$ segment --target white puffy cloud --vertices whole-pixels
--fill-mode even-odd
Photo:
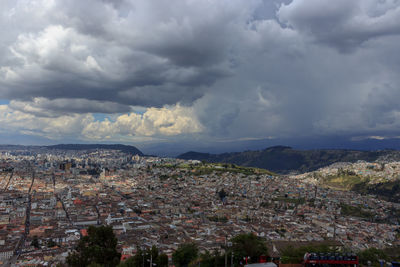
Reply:
[[[93,120],[93,116],[89,114],[78,114],[70,116],[61,116],[56,118],[44,117],[39,118],[32,114],[26,113],[16,110],[11,109],[8,105],[0,105],[0,133],[16,134],[20,133],[28,135],[35,135],[45,137],[49,139],[59,139],[79,136],[80,130],[86,126],[89,122]]]
[[[170,108],[148,108],[144,114],[129,113],[119,116],[113,121],[108,120],[91,122],[83,129],[82,134],[89,139],[98,139],[109,138],[116,135],[123,136],[131,136],[135,135],[142,136],[173,136],[183,134],[190,134],[202,132],[202,125],[195,119],[195,115],[192,108],[185,107],[178,105]]]
[[[79,114],[63,115],[55,117],[47,116],[38,117],[34,115],[28,110],[21,111],[13,109],[10,105],[0,105],[0,132],[19,133],[30,135],[42,136],[51,139],[57,140],[69,137],[81,140],[120,140],[131,141],[138,137],[152,137],[156,138],[164,136],[174,136],[188,134],[198,133],[202,131],[202,126],[196,119],[191,108],[185,107],[179,105],[171,107],[157,108],[149,108],[143,114],[129,113],[120,115],[115,118],[106,118],[100,121],[95,119],[92,114]]]

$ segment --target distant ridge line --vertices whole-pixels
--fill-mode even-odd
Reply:
[[[323,149],[301,150],[297,150],[287,146],[273,146],[263,150],[236,152],[214,154],[191,151],[181,154],[176,158],[188,160],[190,159],[218,163],[232,163],[242,166],[262,168],[278,173],[284,174],[292,172],[306,172],[313,171],[337,162],[355,162],[362,160],[371,162],[376,161],[400,161],[400,151],[391,149],[370,151],[343,149]]]
[[[56,149],[63,150],[87,150],[96,149],[115,150],[119,150],[119,151],[131,154],[136,155],[144,156],[144,154],[137,148],[135,146],[119,144],[56,144],[58,145],[39,146],[35,146],[13,145],[0,145],[0,149],[7,149],[11,148],[18,149],[51,149],[58,150]]]

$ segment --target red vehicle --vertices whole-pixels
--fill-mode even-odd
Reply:
[[[357,256],[353,254],[349,254],[327,253],[306,253],[304,256],[303,266],[308,267],[326,267],[347,266],[351,266],[355,267],[359,265],[359,261]]]

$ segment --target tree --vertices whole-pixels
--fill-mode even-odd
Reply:
[[[262,240],[262,239],[251,233],[247,234],[242,234],[235,237],[231,240],[233,245],[232,249],[234,256],[235,261],[239,261],[245,257],[250,257],[249,262],[253,263],[257,262],[260,256],[268,256],[268,250],[265,243]]]
[[[302,263],[303,259],[305,253],[309,252],[322,253],[331,252],[335,252],[327,246],[325,245],[321,245],[319,246],[305,246],[297,247],[289,246],[285,248],[282,252],[281,258],[281,262],[284,264],[295,264]]]
[[[207,251],[203,254],[201,254],[197,260],[191,262],[190,267],[198,267],[196,266],[205,267],[224,267],[225,265],[225,254],[221,254],[220,251],[217,250],[216,249],[212,255],[209,251]]]
[[[159,254],[159,251],[157,247],[153,245],[151,249],[146,250],[146,260],[148,263],[150,267],[153,267],[151,266],[150,265],[150,254],[152,257],[152,262],[155,263],[157,262]]]
[[[35,247],[37,249],[41,246],[39,244],[38,237],[36,236],[34,236],[32,242],[31,241],[31,246]]]
[[[121,255],[117,252],[116,248],[117,244],[117,239],[114,234],[111,226],[103,226],[97,227],[93,226],[89,226],[88,231],[88,235],[81,238],[74,252],[70,253],[67,258],[67,263],[69,266],[78,267],[87,266],[97,264],[101,265],[105,267],[110,267],[117,266],[120,260]]]
[[[379,260],[389,260],[389,258],[387,254],[382,250],[375,248],[371,248],[363,250],[359,254],[359,260],[361,264],[366,265],[367,265],[369,261],[371,262],[372,266],[380,266]]]
[[[209,251],[204,252],[206,253],[200,255],[200,266],[203,267],[213,267],[215,262],[215,257],[212,256]],[[196,265],[198,265],[197,263]]]
[[[118,265],[118,267],[140,267],[144,266],[144,262],[145,260],[144,255],[147,254],[143,250],[139,248],[136,254]]]
[[[157,260],[157,266],[160,267],[168,267],[168,258],[167,254],[163,253],[161,254],[160,254]]]
[[[168,265],[168,256],[165,254],[159,254],[158,248],[156,246],[152,246],[152,248],[150,249],[143,250],[139,248],[137,252],[134,256],[119,264],[118,267],[139,267],[146,266],[146,267],[150,266],[151,257],[152,255],[152,261],[154,265],[155,263],[157,267],[167,267]]]
[[[186,244],[180,245],[177,250],[173,253],[172,258],[172,259],[174,263],[177,267],[184,267],[188,266],[190,262],[197,258],[198,252],[198,248],[196,244],[192,243],[188,243]]]
[[[222,190],[218,192],[219,198],[220,196],[221,202],[227,195],[227,193],[223,190],[225,189],[220,189]]]

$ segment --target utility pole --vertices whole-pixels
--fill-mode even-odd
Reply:
[[[144,267],[144,262],[145,256],[144,247],[141,247],[142,257],[143,258],[142,263],[142,267]]]
[[[314,199],[316,199],[317,195],[317,185],[315,185],[315,190]]]
[[[234,266],[233,262],[234,254],[232,250],[231,255],[231,267],[233,267]]]
[[[336,241],[336,226],[338,215],[338,210],[336,209],[334,217],[334,235],[333,237],[335,244],[334,248],[336,253],[337,250]]]
[[[150,267],[154,266],[152,264],[152,250],[150,253],[151,258],[150,256]]]
[[[227,236],[225,236],[225,267],[227,267]]]
[[[335,242],[336,240],[336,217],[337,217],[335,214],[334,221],[334,229],[333,238]]]

